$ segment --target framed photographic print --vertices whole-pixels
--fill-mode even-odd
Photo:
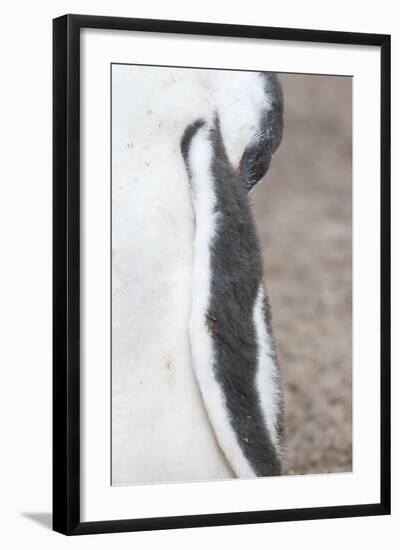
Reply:
[[[384,35],[74,15],[54,19],[54,321],[53,528],[66,535],[386,514],[390,511],[390,37]]]

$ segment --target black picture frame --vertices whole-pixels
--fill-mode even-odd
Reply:
[[[66,15],[53,20],[53,287],[53,530],[70,535],[255,523],[379,515],[390,514],[390,36],[386,35],[250,26],[79,15]],[[381,171],[380,175],[381,213],[380,241],[381,247],[381,362],[380,366],[381,430],[380,453],[381,475],[381,493],[379,502],[368,504],[280,510],[213,514],[90,522],[81,522],[80,517],[80,31],[84,28],[91,28],[244,38],[273,39],[273,40],[370,46],[378,46],[381,52]]]

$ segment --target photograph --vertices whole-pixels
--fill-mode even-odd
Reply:
[[[111,107],[110,242],[111,290],[110,304],[111,450],[111,486],[211,481],[275,476],[352,473],[352,161],[353,79],[349,75],[280,73],[260,71],[114,63],[110,64]]]

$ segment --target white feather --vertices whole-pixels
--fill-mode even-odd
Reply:
[[[273,353],[271,337],[268,332],[265,320],[264,311],[265,289],[260,286],[254,307],[254,321],[256,329],[258,348],[258,363],[256,381],[257,389],[265,422],[272,441],[279,455],[280,451],[276,424],[279,407],[280,391],[278,381],[278,373],[276,364],[273,358]]]

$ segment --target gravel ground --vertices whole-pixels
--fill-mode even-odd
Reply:
[[[352,349],[352,234],[351,77],[281,75],[285,101],[285,122],[284,139],[274,158],[268,176],[252,191],[252,200],[263,248],[267,287],[272,305],[273,325],[283,374],[288,433],[289,473],[301,474],[352,471],[352,416],[351,405],[352,383],[351,367]]]

